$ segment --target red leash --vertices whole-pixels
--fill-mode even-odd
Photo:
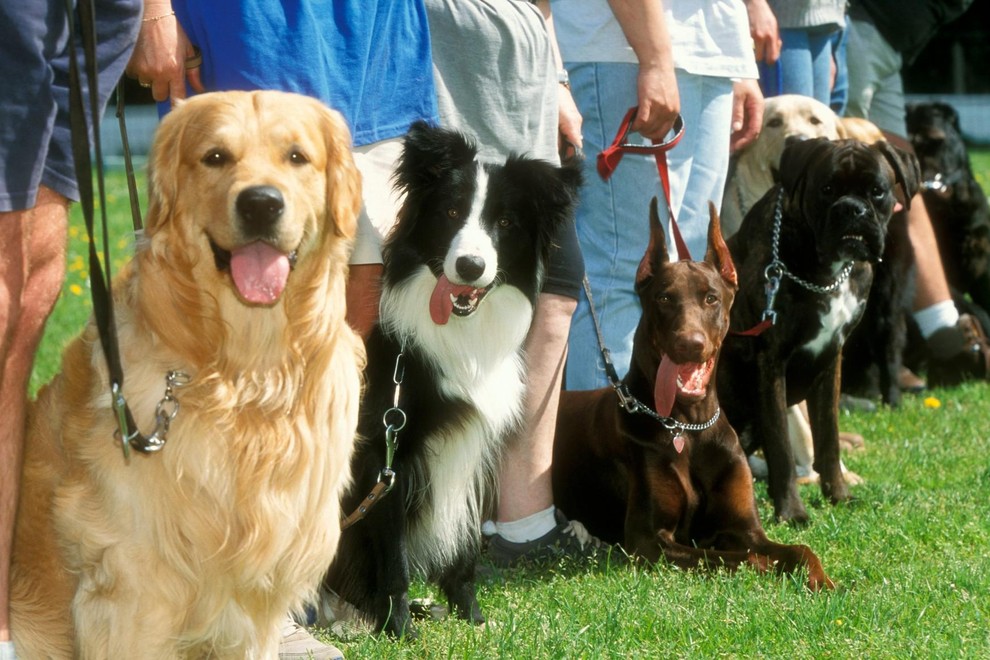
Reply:
[[[672,232],[678,255],[681,260],[692,260],[677,226],[671,204],[669,173],[666,152],[676,146],[683,135],[685,129],[683,118],[678,114],[673,126],[674,135],[668,140],[658,143],[654,140],[652,145],[632,144],[627,142],[633,120],[638,108],[634,106],[628,110],[611,145],[597,155],[597,170],[602,179],[607,181],[614,172],[624,154],[629,153],[653,155],[656,161],[661,185],[673,228]]]

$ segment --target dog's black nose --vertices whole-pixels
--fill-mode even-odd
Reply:
[[[466,255],[457,258],[455,266],[457,274],[466,282],[471,282],[477,279],[484,273],[486,265],[484,259],[479,256],[473,255]]]
[[[237,212],[244,222],[244,229],[249,233],[261,235],[266,233],[279,219],[285,208],[284,198],[279,190],[272,186],[255,186],[246,189],[239,194],[236,201]]]

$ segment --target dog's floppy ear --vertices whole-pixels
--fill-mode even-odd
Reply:
[[[710,221],[708,235],[708,245],[705,256],[705,261],[715,266],[721,274],[722,278],[734,288],[738,288],[738,276],[731,255],[722,235],[719,216],[713,202],[709,201]]]
[[[650,230],[648,245],[637,271],[635,283],[637,288],[652,278],[662,265],[666,264],[669,260],[664,230],[658,214],[658,200],[655,195],[650,202],[649,222]]]
[[[145,233],[152,236],[172,215],[176,207],[178,192],[178,183],[182,152],[181,143],[188,123],[183,117],[182,106],[185,102],[180,102],[161,121],[155,133],[148,163],[148,207],[145,220]]]
[[[884,140],[873,145],[883,156],[895,173],[895,179],[900,188],[903,199],[898,199],[906,208],[910,208],[911,200],[919,190],[921,176],[919,163],[915,155],[903,149],[892,145]]]
[[[957,110],[953,106],[943,102],[935,102],[933,105],[944,117],[947,122],[959,133],[961,133],[960,119]]]
[[[322,126],[327,154],[326,175],[327,208],[331,215],[333,230],[337,235],[347,238],[353,238],[357,231],[357,219],[362,205],[361,186],[361,178],[352,156],[350,134],[345,121],[337,111],[327,108],[322,108]]]

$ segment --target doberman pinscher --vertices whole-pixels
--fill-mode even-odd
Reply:
[[[636,288],[644,310],[634,337],[632,365],[622,381],[594,391],[563,391],[557,421],[552,474],[555,503],[569,516],[582,521],[591,533],[608,542],[619,543],[631,554],[656,562],[661,556],[680,568],[733,568],[748,564],[762,571],[788,572],[807,566],[809,589],[832,588],[818,558],[808,546],[776,544],[768,539],[756,510],[751,472],[735,431],[720,410],[715,384],[716,362],[729,325],[729,314],[737,286],[736,271],[722,236],[718,217],[713,206],[705,261],[670,261],[654,198],[650,211],[650,241],[636,276]]]

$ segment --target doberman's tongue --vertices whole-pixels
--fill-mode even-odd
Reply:
[[[667,418],[670,414],[676,397],[677,389],[678,365],[667,356],[663,355],[657,372],[654,395],[656,411],[659,415]]]
[[[476,289],[467,285],[454,285],[447,279],[445,275],[441,274],[438,279],[430,301],[430,311],[431,317],[435,324],[444,325],[448,322],[453,308],[453,298],[462,295],[469,295]]]
[[[248,302],[262,304],[270,304],[277,301],[285,287],[290,269],[288,256],[266,243],[258,241],[231,251],[230,272],[238,292]]]

